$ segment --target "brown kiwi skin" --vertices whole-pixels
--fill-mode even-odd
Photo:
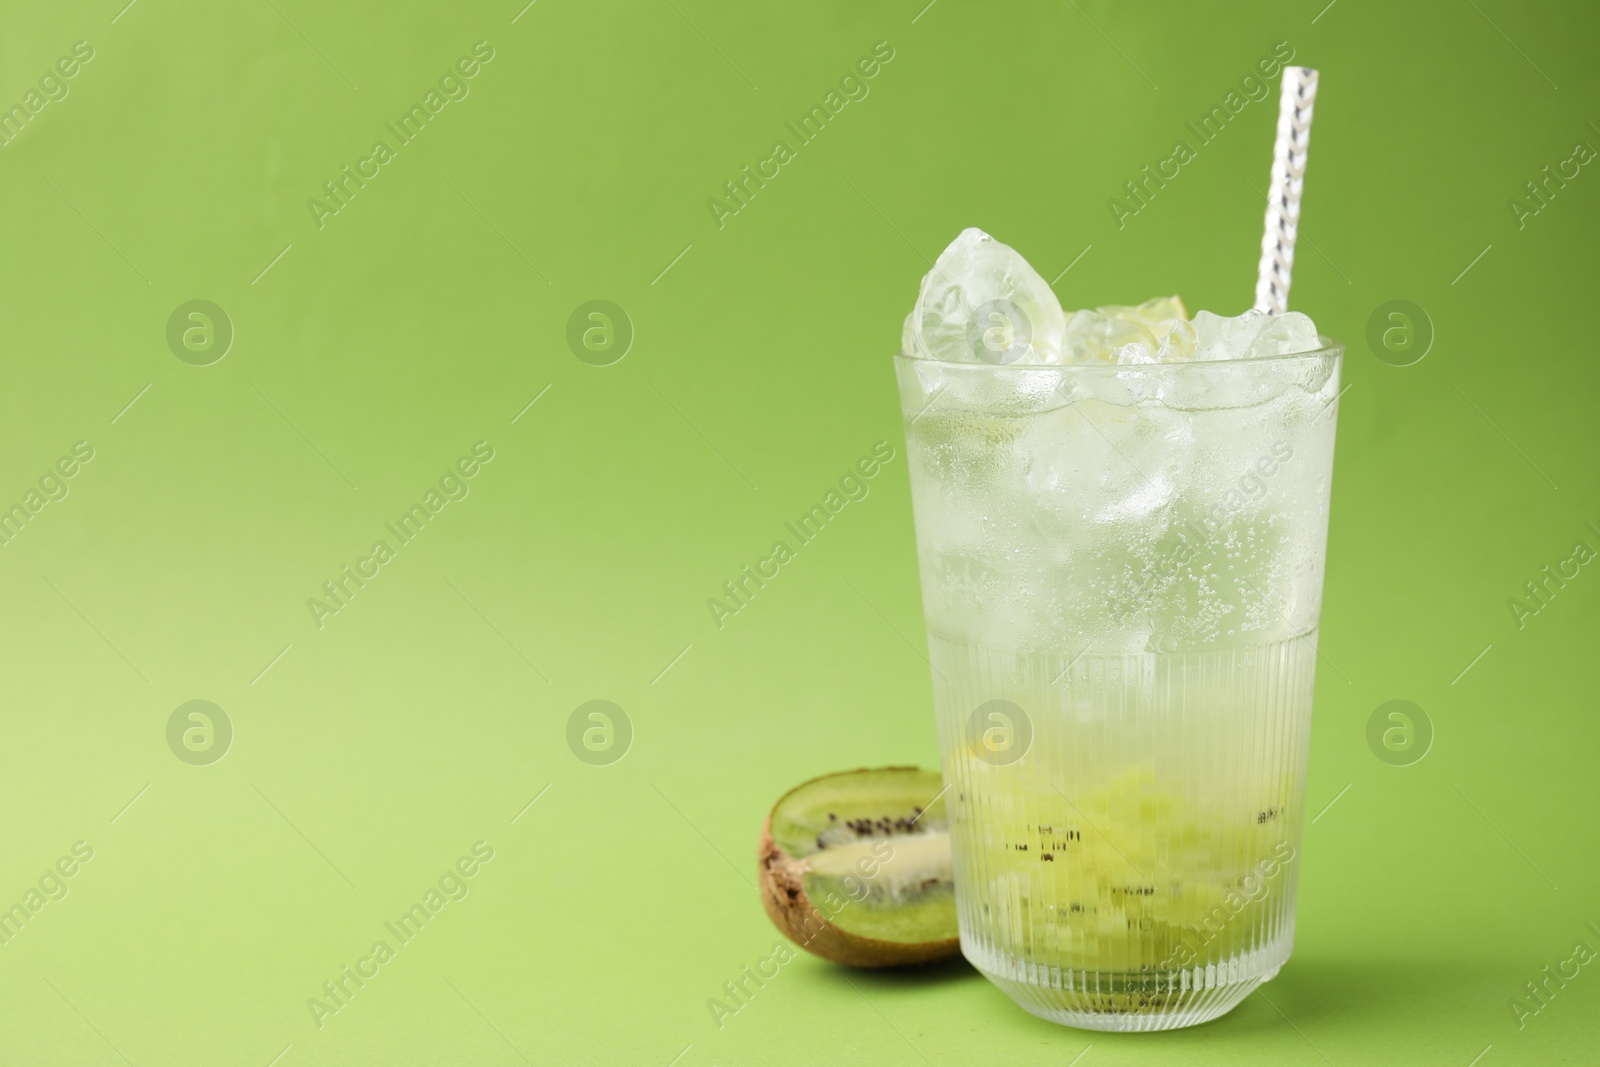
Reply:
[[[917,965],[951,957],[960,953],[959,938],[910,943],[886,941],[853,934],[832,925],[810,901],[803,885],[804,862],[788,856],[776,843],[771,834],[772,811],[791,793],[820,779],[840,776],[832,773],[811,779],[780,797],[766,817],[761,836],[758,856],[762,905],[777,928],[799,947],[830,961],[858,968],[885,968]],[[920,769],[906,766],[862,768],[844,774]]]

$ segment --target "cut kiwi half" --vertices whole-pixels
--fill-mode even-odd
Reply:
[[[763,904],[772,920],[794,943],[823,958],[856,967],[887,967],[917,964],[952,956],[959,950],[948,820],[942,797],[942,776],[912,766],[854,770],[815,778],[789,791],[771,808],[761,836],[759,858]]]

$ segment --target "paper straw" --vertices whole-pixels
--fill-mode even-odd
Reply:
[[[1286,310],[1301,202],[1318,71],[1303,67],[1285,67],[1283,71],[1278,122],[1254,308],[1273,314],[1283,314]]]

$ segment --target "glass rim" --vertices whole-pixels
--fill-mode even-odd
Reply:
[[[1134,372],[1156,372],[1172,369],[1236,367],[1242,365],[1267,365],[1329,356],[1341,358],[1345,350],[1344,344],[1319,333],[1320,348],[1272,356],[1251,356],[1220,360],[1198,360],[1129,364],[1101,363],[1040,364],[1016,362],[1007,364],[946,360],[898,351],[893,358],[916,364],[926,364],[942,368],[967,368],[988,372]]]

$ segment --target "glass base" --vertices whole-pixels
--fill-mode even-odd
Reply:
[[[1211,1021],[1233,1009],[1261,984],[1274,978],[1289,955],[1293,938],[1284,938],[1281,944],[1270,946],[1249,958],[1234,959],[1228,966],[1168,972],[1157,975],[1060,971],[1050,984],[999,975],[972,961],[983,974],[1025,1010],[1048,1021],[1080,1029],[1125,1032],[1154,1031],[1183,1028]]]

